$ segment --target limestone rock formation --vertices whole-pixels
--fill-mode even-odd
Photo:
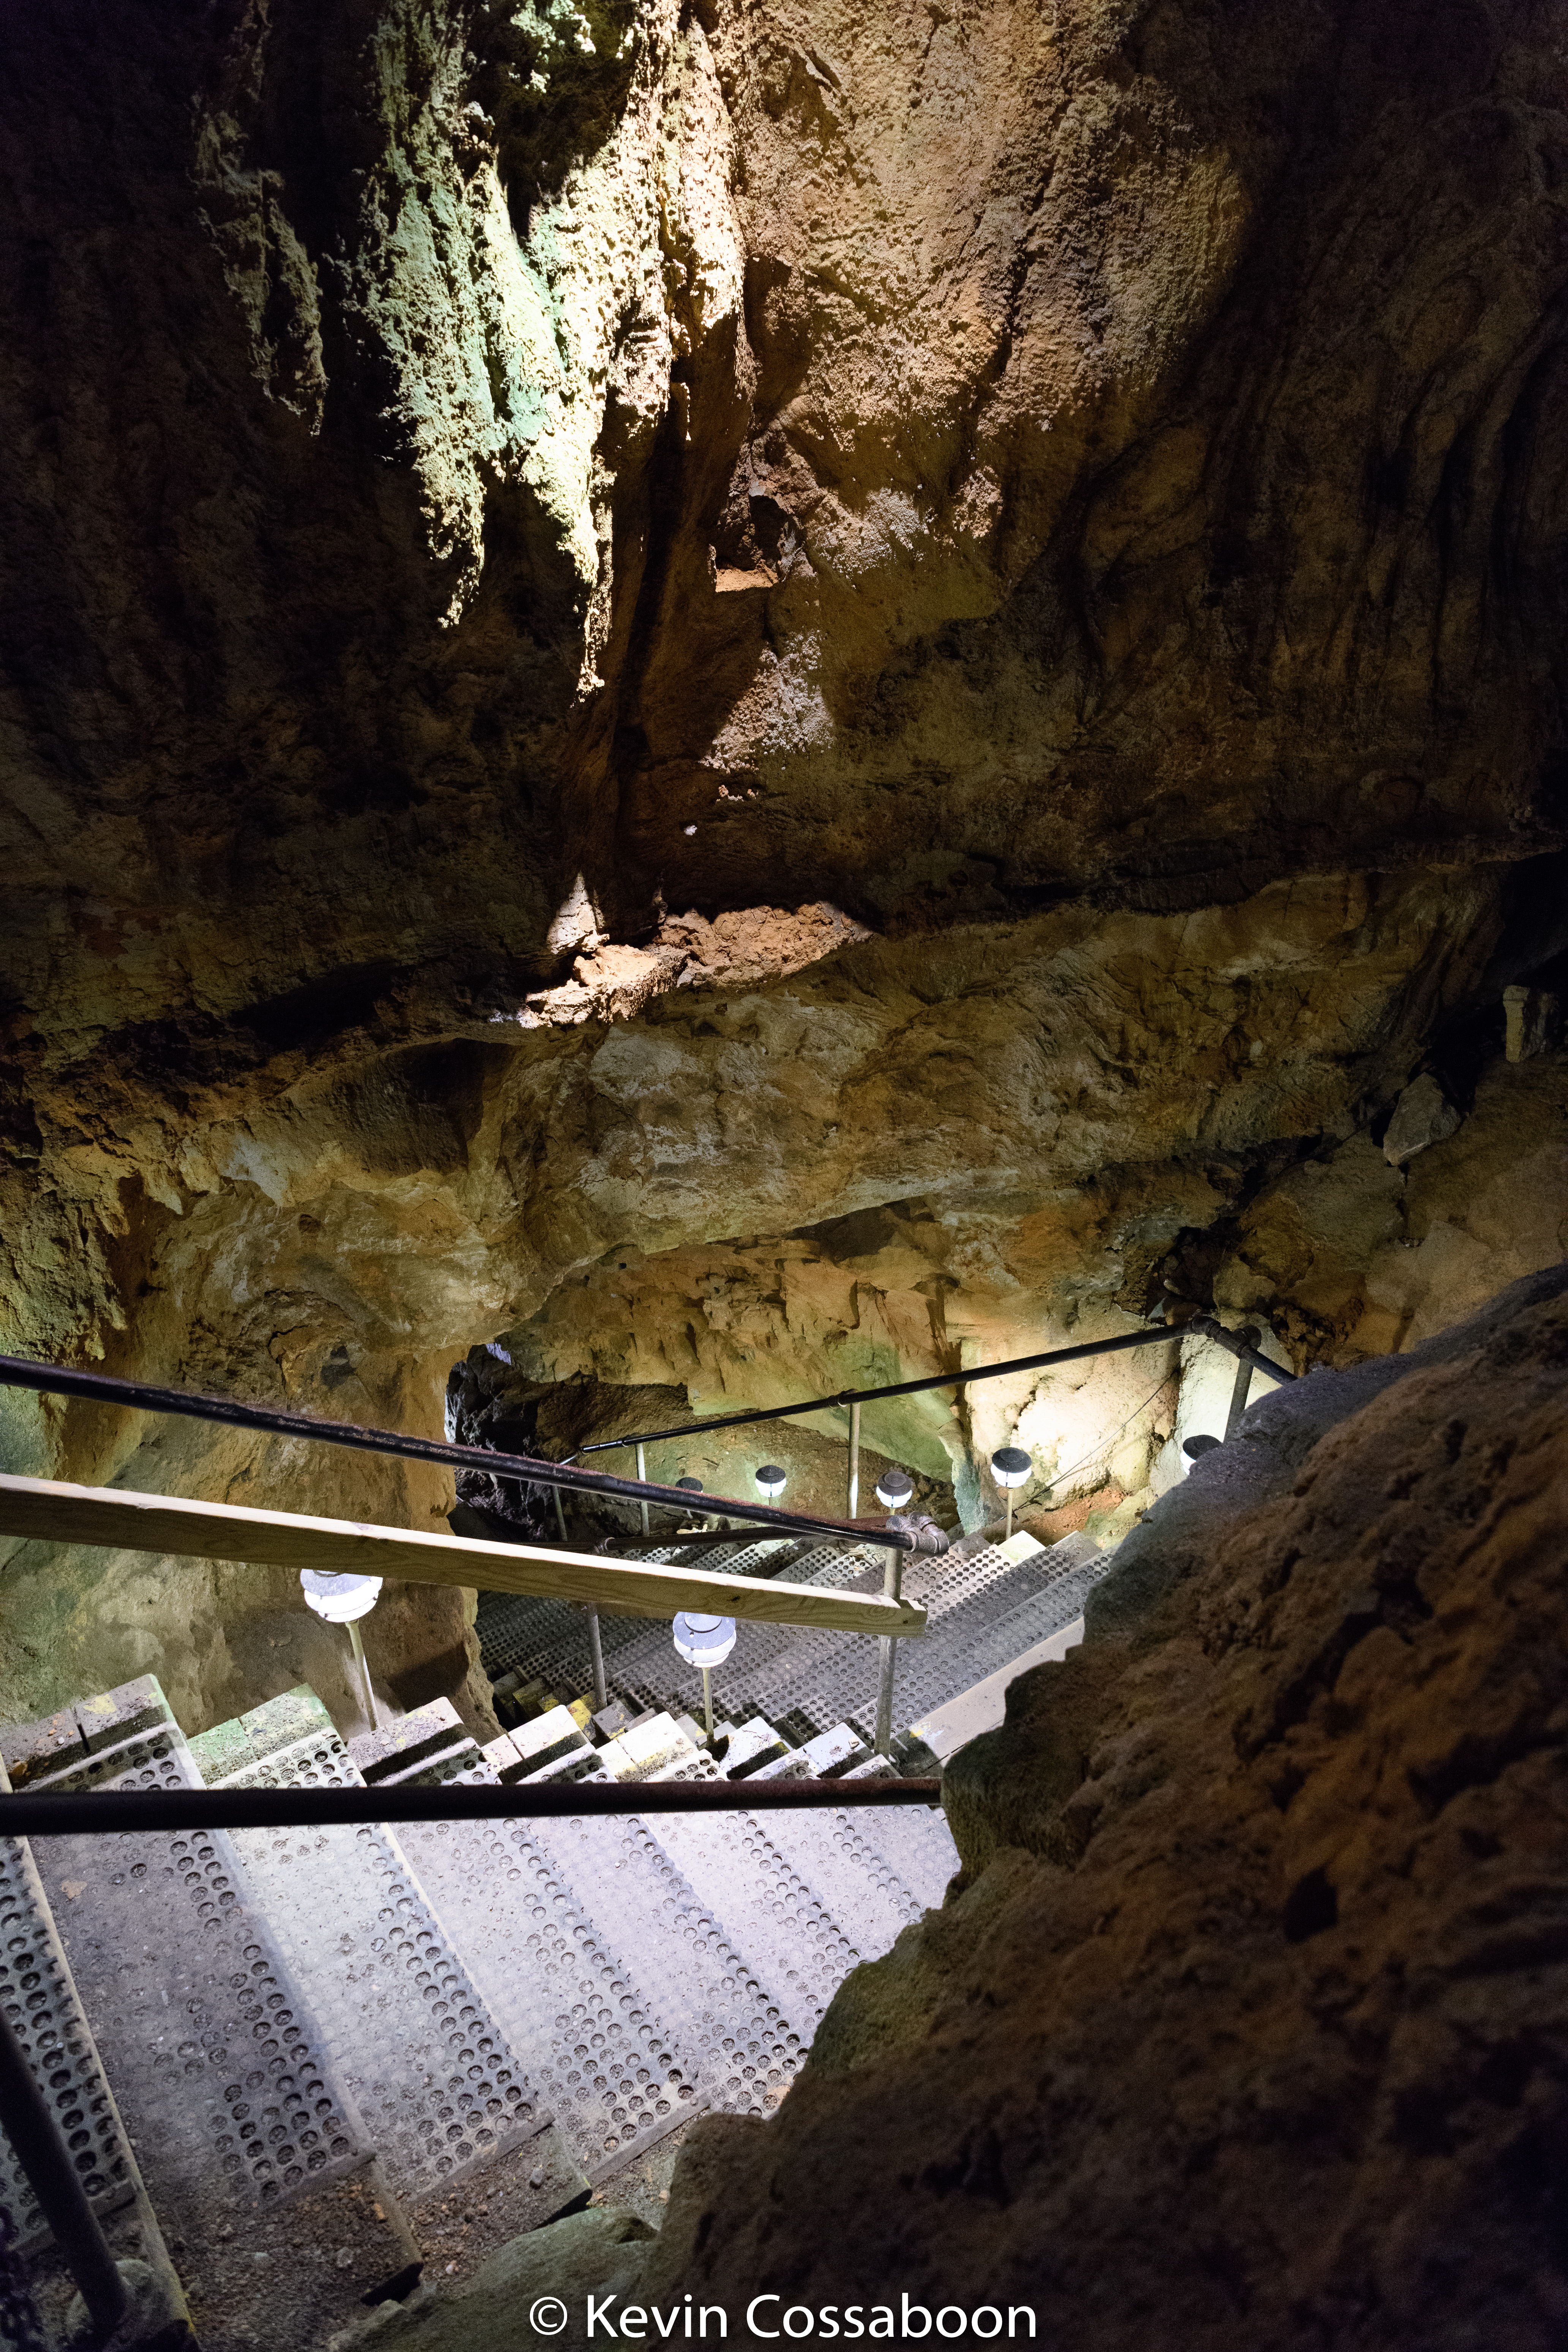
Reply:
[[[1568,2121],[1563,2052],[1568,1485],[1568,1268],[1557,1269],[1418,1351],[1314,1377],[1258,1407],[1246,1443],[1207,1457],[1124,1546],[1080,1650],[1014,1685],[1005,1728],[971,1744],[950,1768],[946,1801],[965,1866],[945,1906],[845,1983],[778,2117],[700,2123],[676,2172],[668,2217],[638,2292],[666,2308],[685,2292],[739,2309],[763,2290],[797,2304],[1031,2305],[1041,2339],[1101,2352],[1162,2345],[1549,2349],[1568,2316],[1560,2181]]]
[[[363,2324],[331,2339],[325,2352],[402,2352],[405,2346],[421,2352],[513,2352],[533,2311],[547,2301],[559,2303],[563,2317],[557,2327],[554,2309],[544,2310],[544,2325],[531,2331],[572,2352],[590,2340],[584,2321],[586,2297],[591,2294],[611,2307],[636,2295],[652,2231],[631,2214],[581,2211],[510,2242],[455,2292],[423,2281],[404,2304],[385,2303]]]
[[[1384,1157],[1391,1166],[1402,1167],[1419,1152],[1454,1134],[1461,1123],[1460,1115],[1431,1073],[1423,1073],[1403,1090],[1396,1102],[1382,1145]]]
[[[1411,1077],[1522,987],[1551,995],[1563,933],[1563,121],[1557,19],[1543,0],[1397,0],[1384,7],[968,0],[939,11],[732,0],[163,6],[39,0],[14,26],[4,148],[10,350],[0,436],[5,588],[4,1321],[11,1349],[437,1431],[449,1368],[487,1338],[550,1325],[533,1368],[759,1400],[830,1367],[920,1370],[1143,1313],[1159,1264],[1241,1214],[1300,1161],[1372,1134]],[[193,1727],[327,1666],[285,1580],[29,1547],[8,1559],[0,1704],[20,1716],[153,1665]],[[12,1466],[407,1523],[440,1523],[453,1493],[437,1477],[5,1401]],[[660,1298],[700,1291],[734,1254],[808,1311],[749,1350],[704,1310],[690,1344],[568,1329],[627,1263],[666,1258]],[[1121,1431],[1102,1496],[1113,1533],[1141,1507],[1171,1412],[1151,1378],[1040,1405],[1042,1475]],[[460,1601],[401,1595],[371,1621],[371,1660],[395,1694],[444,1686],[482,1719]],[[1037,1402],[1022,1391],[972,1426],[944,1402],[870,1433],[983,1511],[973,1463]],[[889,1220],[910,1279],[876,1293],[862,1218]]]

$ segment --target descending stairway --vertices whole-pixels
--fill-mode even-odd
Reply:
[[[68,2131],[87,2125],[88,2180],[117,2249],[180,2274],[206,2352],[317,2345],[379,2295],[407,2289],[421,2262],[439,2275],[587,2197],[591,2186],[704,2108],[764,2114],[788,2085],[838,1980],[940,1897],[954,1857],[939,1815],[898,1821],[890,1839],[847,1811],[803,1819],[460,1823],[37,1842],[2,1841],[9,1990],[40,2019],[28,2045]],[[480,1751],[443,1702],[345,1748],[313,1694],[301,1689],[187,1743],[151,1679],[3,1737],[5,1762],[25,1788],[316,1785],[559,1777],[575,1760],[602,1779],[716,1770],[668,1717],[592,1749],[563,1708],[523,1758],[510,1736]],[[16,2343],[58,2344],[69,2285],[14,2169],[0,2173],[0,2208],[13,2221],[36,2312],[7,2327]]]
[[[986,1678],[1081,1615],[1087,1593],[1110,1563],[1091,1539],[1078,1535],[1047,1549],[1026,1535],[910,1563],[904,1590],[928,1612],[926,1633],[898,1645],[895,1727],[907,1727]],[[735,1650],[713,1677],[715,1703],[735,1720],[759,1714],[803,1737],[845,1720],[868,1739],[875,1710],[880,1648],[875,1639],[749,1622],[739,1626]],[[478,1624],[485,1666],[493,1679],[508,1673],[574,1694],[587,1685],[587,1646],[583,1612],[564,1602],[490,1593],[481,1597]],[[803,1546],[740,1538],[732,1553],[718,1548],[688,1553],[675,1543],[647,1557],[767,1576],[786,1572],[789,1581],[866,1591],[881,1589],[882,1557],[851,1546]],[[600,1626],[607,1679],[618,1695],[645,1707],[679,1712],[696,1697],[696,1677],[675,1654],[668,1628],[642,1620],[602,1618]]]
[[[940,1901],[957,1858],[938,1811],[843,1811],[387,1825],[0,1842],[0,1986],[115,2247],[182,2284],[205,2352],[310,2352],[380,2297],[469,2267],[506,2239],[552,2218],[704,2109],[764,2116],[785,2093],[843,1977]],[[662,1625],[605,1620],[607,1662],[626,1727],[607,1740],[589,1737],[581,1706],[548,1705],[481,1748],[443,1701],[344,1746],[314,1693],[299,1688],[187,1741],[151,1677],[0,1734],[0,1760],[18,1788],[331,1786],[864,1775],[894,1769],[866,1738],[874,1644],[749,1623],[719,1686],[729,1713],[717,1761],[677,1712],[693,1694]],[[1100,1556],[1079,1544],[1028,1551],[1026,1542],[921,1564],[931,1633],[902,1647],[901,1720],[968,1688],[1079,1612]],[[0,2138],[0,2336],[59,2352],[69,2281]],[[506,1653],[568,1689],[582,1677],[583,1618],[558,1603],[489,1603],[480,1619],[493,1672]],[[872,1582],[881,1567],[860,1554],[749,1544],[748,1567],[821,1582]]]
[[[115,1834],[37,1841],[34,1848],[3,1841],[12,1882],[47,1905],[64,1948],[48,1989],[15,1979],[20,2012],[54,2012],[32,2047],[36,2074],[50,2062],[43,2032],[68,2035],[72,2011],[84,2014],[92,2042],[78,2034],[79,2087],[89,2095],[99,2063],[113,2098],[100,2109],[97,2148],[83,2144],[76,2159],[88,2184],[132,2182],[140,2259],[180,2272],[203,2344],[241,2347],[312,2343],[323,2313],[345,2322],[365,2294],[409,2274],[418,2253],[339,2069],[232,1838],[212,1835]],[[5,1727],[0,1756],[13,1786],[68,1791],[202,1785],[196,1765],[155,1681],[148,1676],[37,1724]],[[44,2280],[39,2330],[64,2318],[53,2246],[32,2272]],[[73,2149],[90,2125],[67,2131]]]

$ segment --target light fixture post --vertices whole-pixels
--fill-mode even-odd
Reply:
[[[874,1745],[877,1754],[890,1757],[897,1643],[894,1637],[880,1637],[880,1659]],[[886,1559],[883,1590],[886,1597],[898,1601],[900,1593],[902,1553],[890,1550]]]
[[[850,1405],[850,1427],[847,1474],[847,1517],[851,1521],[858,1516],[859,1473],[858,1463],[860,1438],[860,1404],[857,1402]]]
[[[354,1662],[359,1674],[369,1727],[373,1732],[380,1729],[379,1716],[359,1624],[356,1620],[350,1622],[348,1628]]]
[[[880,1636],[879,1687],[873,1746],[879,1754],[890,1757],[890,1748],[896,1667],[896,1638]],[[883,1473],[875,1488],[877,1499],[892,1514],[907,1511],[913,1498],[914,1482],[907,1472],[894,1465]],[[900,1594],[902,1553],[894,1550],[886,1556],[883,1595],[897,1600]]]
[[[640,1443],[637,1445],[637,1475],[639,1482],[647,1482],[646,1446]],[[650,1534],[649,1507],[646,1496],[640,1504],[641,1522],[641,1531],[645,1538]]]
[[[711,1671],[727,1658],[733,1650],[736,1634],[735,1621],[702,1613],[683,1612],[675,1617],[672,1629],[675,1650],[685,1662],[697,1667],[701,1675],[706,1735],[710,1743],[714,1731],[711,1692]]]
[[[379,1730],[380,1720],[358,1621],[374,1605],[384,1583],[381,1578],[349,1572],[302,1570],[300,1578],[302,1594],[308,1607],[326,1622],[347,1627],[351,1649],[370,1730]]]
[[[595,1710],[601,1711],[607,1707],[609,1702],[604,1661],[599,1617],[597,1610],[590,1609],[587,1612]]]

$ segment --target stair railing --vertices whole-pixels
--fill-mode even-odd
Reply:
[[[109,1790],[83,1794],[17,1791],[0,1796],[0,1835],[29,1838],[147,1832],[177,1833],[228,1829],[311,1828],[385,1823],[697,1814],[911,1805],[940,1806],[940,1778],[823,1779],[801,1777],[767,1780],[447,1784],[437,1786],[167,1789],[146,1790]]]
[[[1238,1367],[1226,1432],[1227,1440],[1238,1426],[1254,1370],[1261,1370],[1279,1381],[1290,1381],[1296,1376],[1260,1353],[1255,1328],[1233,1333],[1208,1316],[1199,1316],[1174,1328],[1163,1326],[997,1363],[859,1390],[845,1390],[788,1406],[751,1410],[649,1432],[596,1441],[579,1448],[570,1460],[613,1448],[636,1447],[639,1478],[646,1468],[646,1446],[656,1442],[782,1420],[826,1410],[848,1409],[847,1517],[854,1524],[858,1506],[861,1410],[864,1403],[971,1384],[1012,1374],[1154,1345],[1167,1345],[1188,1330],[1211,1339],[1237,1359]],[[896,1666],[896,1642],[881,1639],[874,1745],[879,1754],[890,1753]],[[896,1601],[900,1595],[900,1553],[889,1550],[884,1568],[884,1595]]]
[[[1168,1344],[1190,1332],[1210,1339],[1250,1368],[1283,1383],[1298,1377],[1258,1350],[1256,1330],[1234,1333],[1210,1317],[1199,1315],[1178,1327],[1159,1327],[967,1370],[952,1370],[877,1387],[839,1391],[791,1405],[746,1411],[630,1435],[595,1441],[577,1449],[571,1461],[602,1451],[634,1446],[641,1454],[652,1443],[799,1416],[819,1411],[850,1409],[849,1517],[853,1519],[858,1498],[859,1412],[865,1402],[968,1385],[993,1379],[1134,1349]],[[737,1507],[727,1503],[721,1507],[733,1514]]]
[[[131,1409],[194,1418],[275,1435],[423,1461],[595,1496],[658,1506],[683,1514],[691,1507],[690,1492],[538,1458],[311,1416],[17,1357],[0,1356],[0,1385]],[[901,1532],[847,1525],[747,1499],[705,1496],[704,1508],[781,1533],[851,1539],[896,1550],[914,1549],[914,1538]]]

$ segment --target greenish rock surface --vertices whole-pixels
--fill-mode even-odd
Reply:
[[[515,2352],[545,2342],[571,2349],[586,2344],[587,2297],[616,2306],[636,2297],[654,2232],[633,2214],[586,2210],[511,2241],[459,2287],[443,2289],[439,2283],[421,2284],[405,2303],[384,2305],[362,2326],[331,2338],[327,2352]],[[530,2316],[539,2307],[538,2324]]]

